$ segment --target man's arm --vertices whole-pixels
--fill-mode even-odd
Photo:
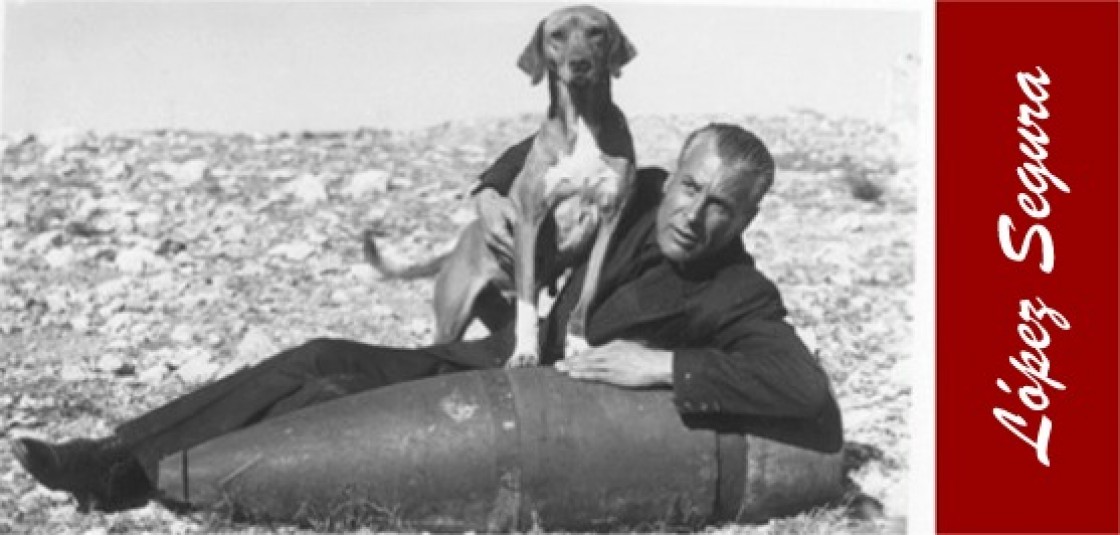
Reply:
[[[512,232],[513,221],[516,216],[512,203],[508,198],[509,190],[522,168],[533,143],[532,136],[506,150],[495,163],[480,175],[478,184],[473,191],[476,197],[476,210],[479,222],[482,227],[486,245],[506,271],[512,272],[513,239]]]
[[[532,147],[534,136],[530,136],[507,149],[491,166],[481,173],[478,185],[474,188],[473,193],[482,193],[489,190],[503,197],[507,197],[512,185],[522,168]]]
[[[718,334],[712,348],[675,349],[673,357],[673,384],[676,404],[681,413],[754,415],[771,417],[810,418],[818,415],[832,402],[827,376],[814,357],[803,344],[791,326],[780,320],[752,320],[742,321]]]
[[[557,363],[558,368],[574,378],[601,381],[627,387],[673,386],[675,404],[681,414],[721,414],[792,418],[813,418],[833,403],[826,374],[791,326],[781,319],[780,303],[775,296],[771,314],[759,316],[757,303],[742,302],[737,308],[725,311],[711,338],[702,347],[659,349],[631,341],[618,340],[596,347]]]

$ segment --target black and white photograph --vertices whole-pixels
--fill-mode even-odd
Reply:
[[[925,525],[932,435],[924,432],[932,380],[928,257],[932,129],[931,6],[921,2],[562,3],[185,1],[77,2],[6,0],[0,7],[3,68],[0,96],[0,533],[700,532],[724,535],[906,533]]]

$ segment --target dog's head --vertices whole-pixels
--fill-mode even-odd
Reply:
[[[575,6],[557,10],[541,21],[529,43],[518,60],[518,66],[531,77],[533,84],[538,84],[548,70],[556,73],[562,83],[569,85],[593,84],[606,81],[608,76],[620,77],[622,67],[636,55],[635,49],[612,18],[605,11],[589,6]]]

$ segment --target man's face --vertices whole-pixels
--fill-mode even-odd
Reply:
[[[736,176],[736,168],[725,167],[708,135],[695,140],[682,157],[677,170],[666,182],[664,196],[657,212],[657,240],[662,253],[673,262],[686,263],[699,259],[719,250],[732,240],[738,238],[757,212],[757,207],[750,202],[748,188],[753,180]]]

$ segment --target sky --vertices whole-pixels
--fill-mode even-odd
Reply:
[[[560,3],[216,2],[60,2],[4,0],[4,22],[1,132],[30,132],[74,127],[102,131],[165,128],[253,132],[421,127],[448,121],[544,112],[547,102],[547,88],[533,85],[514,65],[537,23]],[[906,56],[921,57],[921,21],[915,2],[873,3],[871,8],[781,7],[777,5],[604,2],[596,4],[612,14],[639,52],[613,85],[615,100],[628,115],[656,113],[778,113],[802,106],[833,114],[885,120],[892,98],[891,72]]]

